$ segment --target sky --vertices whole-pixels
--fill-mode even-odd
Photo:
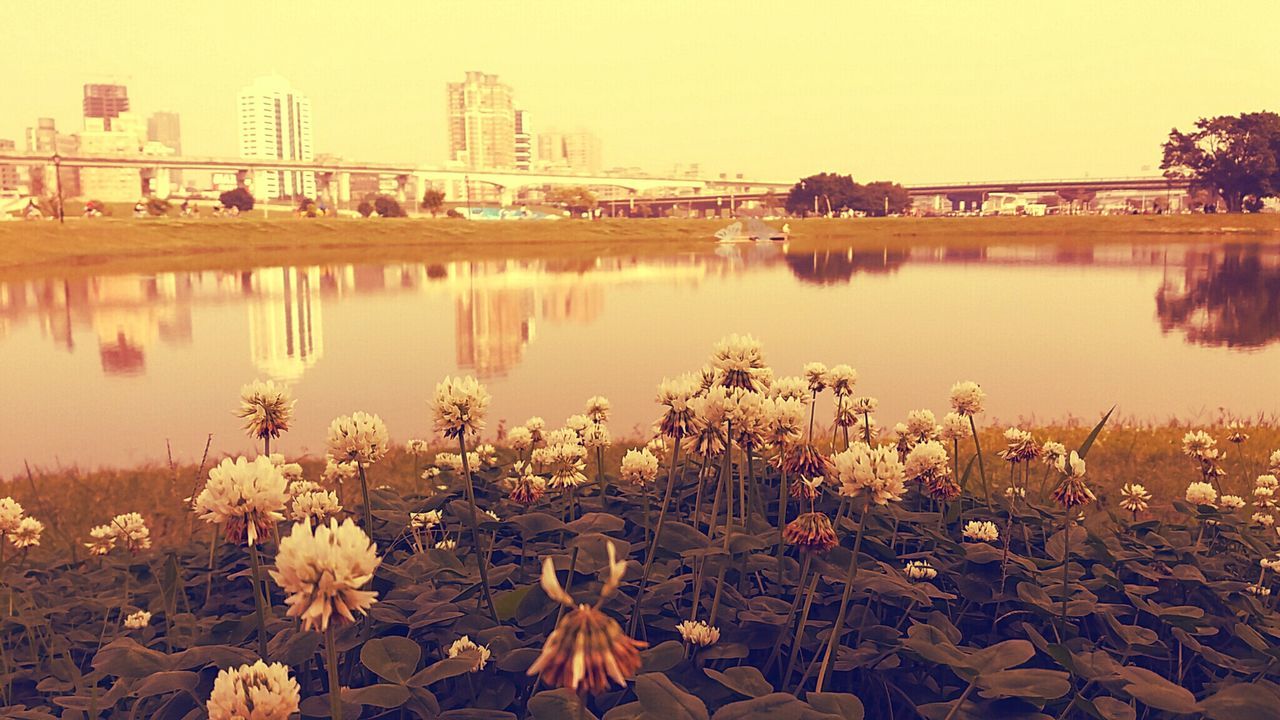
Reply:
[[[857,181],[890,180],[906,183],[1158,175],[1161,143],[1172,127],[1188,127],[1200,116],[1280,108],[1280,70],[1275,61],[1274,31],[1280,24],[1280,2],[1237,2],[1218,5],[1183,0],[1055,3],[1005,2],[668,2],[495,1],[257,2],[170,3],[0,0],[0,137],[18,140],[39,116],[53,116],[63,132],[79,130],[82,84],[115,81],[127,84],[134,111],[179,111],[186,155],[235,155],[235,93],[258,76],[277,72],[312,99],[315,151],[357,160],[438,164],[446,161],[445,84],[474,69],[496,74],[510,84],[538,128],[589,129],[602,139],[605,166],[639,166],[660,173],[677,163],[771,180],[789,180],[823,170],[851,174]]]

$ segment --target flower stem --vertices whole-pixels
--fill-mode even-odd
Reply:
[[[802,600],[804,586],[812,559],[811,553],[805,552],[803,556],[794,598],[785,622],[779,627],[779,633],[772,651],[763,668],[766,673],[773,664],[780,656],[782,644],[786,629],[790,627]],[[781,574],[779,582],[781,584]]]
[[[778,512],[778,530],[777,567],[778,581],[780,585],[783,581],[785,548],[784,531],[787,521],[789,499],[785,463],[780,463],[779,507]],[[803,584],[803,571],[799,582]]]
[[[331,623],[325,631],[326,663],[328,676],[330,707],[330,716],[335,720],[342,720],[343,715],[338,674],[338,654],[335,635],[335,626]]]
[[[597,480],[600,491],[601,510],[607,512],[608,505],[606,477],[604,473],[604,460],[603,455],[604,451],[603,447],[596,447]]]
[[[459,434],[458,438],[465,482],[465,489],[469,507],[470,523],[472,538],[472,550],[478,566],[481,578],[483,597],[488,608],[490,616],[494,623],[499,622],[489,582],[487,562],[481,547],[474,488],[467,452],[464,434]],[[361,475],[363,485],[363,471]]]
[[[634,638],[641,614],[641,603],[643,599],[659,544],[666,516],[674,491],[676,471],[681,445],[681,438],[678,434],[674,440],[674,447],[670,464],[667,485],[655,528],[652,541],[649,545],[644,566],[633,609],[628,635]]]
[[[1067,515],[1064,519],[1064,542],[1062,582],[1061,623],[1061,632],[1065,641],[1068,603],[1068,580],[1070,557],[1070,539],[1072,527],[1071,514],[1072,510],[1068,507]]]
[[[261,571],[259,555],[255,543],[249,543],[249,550],[252,572],[252,586],[258,629],[258,637],[257,641],[260,658],[265,661],[267,657],[267,639],[264,601],[261,591]]]
[[[981,476],[983,484],[984,499],[989,511],[991,508],[991,502],[989,488],[981,449],[975,422],[974,417],[970,414],[969,419],[975,446],[975,451],[978,461]]]
[[[837,646],[844,627],[845,617],[852,592],[853,583],[857,576],[859,567],[858,558],[862,541],[870,513],[869,501],[864,503],[852,553],[844,590],[833,631],[829,638],[817,681],[816,691],[822,693],[826,678],[830,670]]]
[[[800,642],[807,624],[817,583],[821,575],[821,571],[814,571],[808,585],[804,592],[804,604],[799,622],[792,639],[791,650],[787,666],[781,680],[780,689],[784,692],[799,656],[801,649]]]
[[[363,510],[365,529],[372,541],[373,533],[371,507],[365,468],[363,462],[357,461],[358,472],[362,490]]]

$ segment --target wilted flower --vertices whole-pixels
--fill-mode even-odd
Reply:
[[[513,467],[514,475],[509,493],[509,497],[512,501],[522,505],[531,505],[537,502],[544,496],[547,484],[545,479],[533,473],[530,463],[518,462]]]
[[[968,437],[971,430],[969,422],[967,417],[953,411],[949,412],[945,415],[938,431],[938,435],[940,439],[954,442]]]
[[[828,370],[826,365],[820,362],[811,362],[804,365],[803,372],[809,388],[812,393],[819,393],[827,387],[828,383]]]
[[[712,352],[711,365],[715,373],[715,385],[726,388],[738,388],[756,392],[764,390],[767,385],[763,378],[765,366],[761,344],[753,336],[732,334],[718,342]]]
[[[474,377],[447,377],[437,385],[431,405],[436,430],[445,437],[457,438],[465,434],[477,434],[485,428],[484,419],[490,397],[487,391]]]
[[[519,452],[523,452],[533,446],[532,433],[526,426],[516,426],[509,431],[507,437],[507,441],[511,448]]]
[[[290,513],[290,519],[296,522],[310,522],[314,524],[322,524],[330,518],[339,516],[343,509],[335,493],[321,490],[299,493],[294,498]]]
[[[998,530],[995,524],[989,521],[968,521],[963,530],[963,535],[966,540],[977,542],[993,542],[997,540],[999,536]]]
[[[962,416],[969,417],[983,413],[985,393],[978,384],[972,381],[962,381],[953,385],[950,391],[950,402],[954,412]]]
[[[465,652],[475,652],[477,657],[476,661],[470,672],[477,672],[483,670],[491,656],[491,652],[487,646],[479,645],[470,640],[469,636],[464,635],[451,644],[448,650],[448,657],[452,658],[456,657]]]
[[[1148,507],[1148,503],[1153,496],[1145,489],[1142,484],[1124,484],[1121,489],[1121,496],[1120,507],[1135,514],[1146,511]]]
[[[281,663],[266,664],[261,659],[253,664],[221,670],[216,677],[207,707],[207,712],[210,720],[287,720],[298,711],[300,696],[298,683],[290,676],[288,667]]]
[[[1083,478],[1086,472],[1086,464],[1076,451],[1071,451],[1069,455],[1060,455],[1055,462],[1055,467],[1063,476],[1062,480],[1053,492],[1053,497],[1059,504],[1068,509],[1093,502],[1097,498]]]
[[[385,425],[378,415],[372,415],[362,412],[356,412],[349,416],[342,416],[334,420],[328,429],[327,444],[330,452],[337,461],[353,462],[366,465],[374,463],[381,459],[388,447],[388,433]]]
[[[832,475],[835,470],[831,460],[820,452],[812,443],[798,443],[787,448],[780,457],[781,465],[789,478],[811,478],[824,479]]]
[[[211,524],[224,524],[228,541],[235,543],[246,542],[257,544],[259,535],[272,536],[276,523],[284,519],[283,511],[288,498],[286,480],[278,467],[261,455],[251,462],[242,456],[234,460],[227,458],[210,470],[207,483],[195,500],[195,512],[202,519]]]
[[[908,561],[905,567],[905,573],[910,580],[933,580],[937,575],[937,571],[926,560]]]
[[[287,387],[276,384],[272,381],[255,381],[241,388],[241,405],[235,414],[246,421],[244,428],[250,436],[258,439],[277,438],[288,429],[293,416],[294,402]]]
[[[807,512],[800,515],[786,525],[783,531],[783,540],[788,544],[798,546],[802,551],[820,554],[825,554],[837,544],[838,540],[830,519],[826,514],[819,512]]]
[[[701,647],[705,647],[715,644],[720,639],[720,630],[716,627],[710,626],[704,621],[693,621],[688,620],[680,622],[676,627],[684,642]]]
[[[593,422],[600,423],[608,422],[610,412],[610,404],[609,400],[602,396],[597,395],[588,399],[586,403],[586,414]]]
[[[124,626],[129,629],[141,629],[147,627],[150,623],[152,615],[149,611],[140,610],[127,616],[124,621]]]
[[[832,457],[836,479],[840,484],[839,493],[844,496],[853,497],[866,493],[869,500],[879,505],[900,501],[905,492],[904,479],[904,467],[893,448],[888,446],[871,447],[858,441],[844,451]]]
[[[374,603],[378,593],[359,589],[369,583],[380,561],[369,538],[361,528],[349,519],[339,524],[336,519],[330,519],[329,524],[313,528],[307,523],[295,524],[290,535],[281,540],[276,558],[276,568],[270,574],[289,596],[286,600],[289,616],[300,618],[304,630],[326,630],[331,620],[353,623],[355,612],[365,613]]]
[[[16,530],[10,534],[9,538],[16,548],[22,549],[34,546],[38,546],[44,528],[44,524],[32,517],[23,517]]]
[[[1218,498],[1217,492],[1211,483],[1203,482],[1193,482],[1188,485],[1185,496],[1187,502],[1197,505],[1216,505]]]
[[[822,494],[822,488],[825,482],[825,478],[821,476],[811,477],[797,476],[791,483],[789,487],[789,493],[793,498],[812,501]]]
[[[1035,442],[1031,433],[1016,427],[1009,427],[1004,434],[1007,445],[1005,449],[1000,451],[999,455],[1008,462],[1015,463],[1029,462],[1039,457],[1041,453],[1041,448]]]
[[[1243,498],[1233,495],[1222,495],[1219,499],[1219,503],[1220,507],[1226,510],[1236,510],[1244,507],[1246,503]]]
[[[530,675],[539,675],[551,687],[564,687],[587,694],[596,694],[608,688],[612,681],[624,686],[641,665],[639,650],[648,644],[628,637],[614,620],[595,607],[581,604],[574,607],[574,600],[564,590],[556,577],[552,559],[544,558],[541,586],[548,597],[572,609],[562,616],[556,628],[547,639],[539,656],[526,672]],[[615,561],[613,543],[608,543],[610,576],[602,591],[602,599],[615,592],[626,564]]]
[[[839,364],[834,366],[828,371],[827,378],[829,386],[837,397],[845,397],[850,396],[858,378],[857,371],[847,364]]]
[[[1240,444],[1248,440],[1249,434],[1243,431],[1248,427],[1237,421],[1232,421],[1228,426],[1229,433],[1226,439],[1235,444]]]
[[[620,479],[635,486],[641,487],[646,486],[654,481],[658,472],[658,459],[646,448],[638,450],[628,450],[621,460]]]

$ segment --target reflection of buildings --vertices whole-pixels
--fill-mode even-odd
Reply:
[[[323,354],[323,332],[320,315],[320,301],[317,292],[320,281],[319,268],[275,268],[258,271],[253,274],[249,308],[250,351],[255,367],[274,380],[297,381]]]
[[[1206,251],[1188,252],[1183,274],[1168,273],[1156,296],[1157,313],[1163,332],[1182,330],[1188,342],[1202,345],[1257,348],[1280,339],[1280,249],[1255,246],[1229,246]]]

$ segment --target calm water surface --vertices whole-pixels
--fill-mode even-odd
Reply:
[[[945,409],[948,388],[957,379],[977,379],[989,393],[989,419],[1094,417],[1114,403],[1123,415],[1149,419],[1210,419],[1222,408],[1243,416],[1280,411],[1280,247],[1183,244],[1164,247],[994,247],[956,252],[931,248],[799,254],[776,247],[729,247],[659,259],[523,260],[431,264],[298,266],[0,283],[0,476],[17,473],[25,459],[43,467],[117,465],[164,459],[166,438],[180,459],[197,459],[210,432],[215,454],[249,449],[232,414],[241,384],[258,377],[288,381],[298,401],[296,427],[283,441],[284,452],[323,454],[324,429],[333,417],[359,409],[381,414],[398,440],[431,436],[427,399],[437,381],[447,374],[468,373],[484,378],[494,398],[491,425],[520,423],[535,413],[556,424],[596,393],[613,400],[615,435],[648,424],[654,416],[653,389],[663,376],[700,367],[717,339],[730,332],[755,333],[779,375],[798,374],[804,361],[848,362],[861,372],[859,391],[881,398],[880,421],[891,424],[913,408]]]

